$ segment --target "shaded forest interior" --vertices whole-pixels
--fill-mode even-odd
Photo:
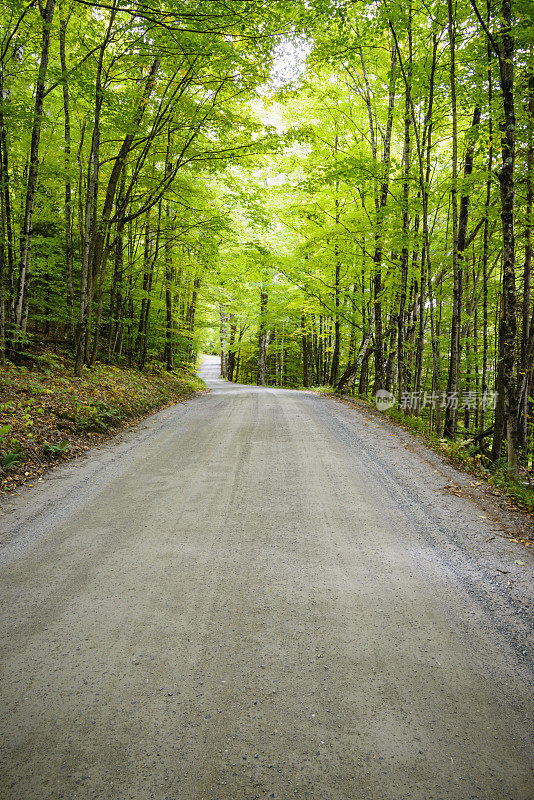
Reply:
[[[381,389],[397,397],[394,412],[444,440],[469,440],[484,461],[527,476],[534,454],[533,405],[534,326],[531,284],[534,148],[534,28],[527,0],[440,2],[269,0],[140,3],[8,0],[0,25],[0,360],[31,366],[33,353],[43,347],[70,354],[79,379],[99,362],[148,369],[160,363],[168,371],[194,366],[199,351],[221,352],[221,373],[226,380],[291,387],[324,386],[370,399]]]

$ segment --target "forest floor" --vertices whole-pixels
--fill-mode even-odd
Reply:
[[[29,366],[17,366],[8,362],[0,368],[0,494],[10,491],[24,483],[41,482],[43,474],[64,460],[76,457],[100,444],[147,414],[165,406],[188,398],[207,387],[196,375],[183,371],[168,372],[158,367],[142,371],[98,363],[91,369],[86,368],[83,379],[75,378],[73,359],[48,352],[27,355]]]
[[[160,411],[101,446],[47,474],[42,483],[5,496],[0,552],[0,657],[3,677],[0,710],[0,799],[5,800],[172,798],[203,800],[527,800],[532,797],[532,551],[509,539],[508,521],[487,510],[493,499],[467,495],[463,482],[469,480],[407,432],[335,399],[304,392],[236,385],[217,380],[218,368],[211,358],[203,368],[210,393]],[[529,518],[516,512],[515,522],[528,534]]]

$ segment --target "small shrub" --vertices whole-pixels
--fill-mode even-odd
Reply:
[[[0,446],[2,445],[3,441],[7,436],[11,430],[11,426],[9,425],[5,425],[0,428]]]
[[[112,409],[105,404],[96,400],[92,407],[90,405],[88,414],[78,417],[76,421],[77,428],[81,430],[91,430],[99,432],[105,432],[111,427],[119,425],[122,420],[124,415],[116,409]]]
[[[39,354],[30,354],[29,357],[36,368],[42,372],[47,372],[59,369],[62,365],[62,359],[58,356],[49,352]]]
[[[66,454],[70,448],[70,444],[68,440],[64,440],[58,445],[51,444],[46,441],[43,445],[43,452],[50,456],[62,456]]]
[[[17,452],[8,452],[3,458],[1,463],[3,469],[7,471],[12,468],[18,466],[24,462],[26,458],[23,452]]]
[[[19,440],[15,438],[11,438],[8,443],[6,442],[4,446],[10,448],[4,454],[1,461],[2,468],[6,471],[14,467],[18,466],[26,461],[26,455]]]

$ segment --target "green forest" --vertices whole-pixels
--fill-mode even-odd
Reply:
[[[27,363],[28,354],[43,347],[70,354],[73,374],[81,379],[99,364],[172,371],[194,366],[200,352],[221,353],[221,376],[229,381],[294,388],[321,387],[371,400],[395,395],[397,412],[445,440],[471,439],[489,460],[513,471],[533,467],[534,323],[531,282],[534,160],[534,28],[530,0],[291,0],[162,0],[154,5],[136,0],[6,0],[0,19],[0,360],[6,366]]]

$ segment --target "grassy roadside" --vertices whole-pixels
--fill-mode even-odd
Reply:
[[[451,465],[489,484],[494,493],[517,509],[527,513],[534,517],[534,491],[527,472],[516,478],[507,471],[505,461],[493,463],[468,439],[455,441],[439,438],[425,430],[425,422],[420,418],[407,416],[400,410],[394,407],[386,411],[380,411],[369,401],[347,395],[336,395],[330,388],[320,387],[314,390],[321,394],[337,397],[353,405],[362,407],[369,413],[405,429],[423,441],[425,445],[448,460]]]
[[[143,372],[134,369],[100,364],[86,371],[83,379],[75,378],[72,358],[46,352],[32,355],[30,366],[16,366],[8,362],[0,368],[0,494],[8,492],[22,484],[37,479],[52,467],[66,459],[78,456],[144,416],[165,406],[188,398],[206,389],[204,382],[191,373],[179,370],[167,372],[158,364]]]

